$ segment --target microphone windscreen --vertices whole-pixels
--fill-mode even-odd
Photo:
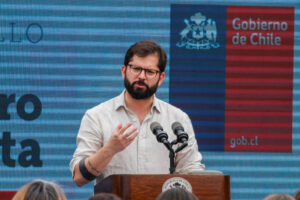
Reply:
[[[182,123],[176,122],[175,121],[172,125],[172,129],[174,132],[177,128],[181,128],[183,131],[184,129],[181,124]]]
[[[163,129],[161,125],[157,122],[152,122],[150,126],[151,131],[153,132],[155,128],[158,128]]]

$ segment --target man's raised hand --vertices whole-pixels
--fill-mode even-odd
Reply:
[[[131,144],[138,134],[137,129],[138,128],[131,128],[129,131],[129,127],[133,126],[132,125],[132,123],[129,123],[124,126],[121,124],[119,124],[112,134],[107,144],[107,148],[108,147],[115,153],[117,153],[124,150],[125,148]]]

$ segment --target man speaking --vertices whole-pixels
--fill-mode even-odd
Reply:
[[[125,86],[125,90],[118,96],[88,110],[83,117],[77,137],[77,146],[70,164],[70,168],[73,174],[73,178],[76,184],[80,186],[90,182],[96,178],[96,184],[104,178],[112,174],[168,174],[170,165],[169,152],[165,146],[157,142],[155,135],[151,132],[150,125],[154,122],[159,122],[171,141],[175,140],[177,136],[173,133],[171,125],[175,122],[180,122],[188,136],[188,145],[175,155],[175,173],[188,173],[194,170],[204,169],[204,165],[201,164],[202,156],[198,151],[198,147],[191,122],[187,114],[175,107],[159,99],[154,95],[157,89],[162,83],[165,77],[164,71],[166,66],[167,57],[165,51],[153,41],[140,41],[131,46],[127,51],[121,71]]]

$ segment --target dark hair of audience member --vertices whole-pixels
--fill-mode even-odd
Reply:
[[[298,200],[300,200],[300,188],[297,192],[296,190],[295,197],[295,199]]]
[[[55,183],[50,181],[42,180],[38,179],[28,183],[21,188],[14,196],[12,200],[66,200],[65,194],[64,193],[59,186]]]
[[[282,194],[277,193],[279,194],[271,194],[264,198],[264,200],[295,200],[295,198],[290,195],[281,193]]]
[[[88,198],[88,200],[121,200],[119,197],[114,194],[110,193],[98,193]]]
[[[167,190],[161,193],[156,199],[157,200],[198,200],[198,198],[192,193],[184,189],[177,187],[175,187]]]

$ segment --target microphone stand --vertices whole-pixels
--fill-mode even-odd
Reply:
[[[167,148],[169,151],[170,166],[169,170],[171,175],[172,174],[173,174],[175,170],[175,163],[174,161],[175,157],[175,153],[172,147],[173,146],[171,142],[170,144],[169,141],[165,140],[166,141],[162,143],[167,147]]]
[[[162,143],[166,146],[169,151],[170,166],[169,170],[171,175],[172,174],[175,172],[175,154],[182,150],[182,149],[188,145],[187,141],[186,141],[181,145],[174,151],[173,146],[174,145],[178,143],[178,140],[175,140],[170,143],[166,140],[166,141]]]
[[[167,133],[163,131],[163,129],[159,123],[157,122],[153,122],[152,124],[151,122],[150,128],[153,133],[156,137],[157,141],[164,144],[169,151],[170,166],[169,170],[171,175],[172,174],[175,172],[175,154],[182,150],[182,149],[188,145],[187,139],[188,141],[188,135],[185,133],[180,134],[176,134],[177,137],[178,138],[170,143],[168,140],[168,136]],[[173,145],[174,145],[179,143],[182,143],[182,145],[180,145],[174,152]],[[181,127],[180,123],[177,122],[177,125],[175,122],[175,126],[180,126],[179,128],[181,128]]]

